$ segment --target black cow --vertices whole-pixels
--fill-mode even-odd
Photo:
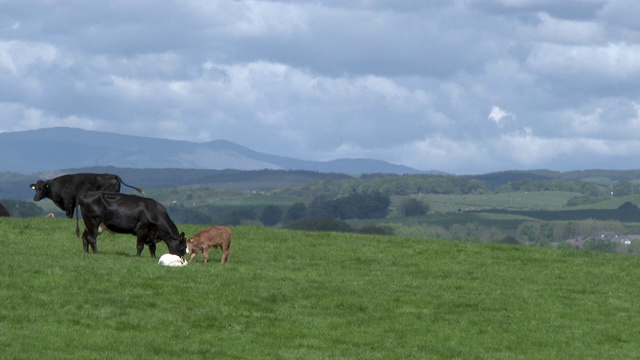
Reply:
[[[35,184],[31,184],[30,187],[35,190],[34,201],[39,201],[45,198],[51,199],[60,209],[65,211],[67,218],[73,218],[73,214],[76,206],[78,196],[89,191],[100,191],[119,192],[121,184],[134,189],[143,194],[141,189],[124,183],[118,175],[110,174],[78,173],[74,174],[63,175],[50,180],[38,180]]]
[[[10,217],[10,213],[9,212],[4,205],[0,204],[0,217]]]
[[[88,253],[89,244],[94,254],[98,252],[96,241],[100,225],[104,224],[108,230],[118,233],[130,234],[137,236],[137,256],[141,255],[144,245],[148,245],[151,256],[155,258],[156,243],[162,240],[166,243],[171,254],[183,257],[186,249],[185,232],[179,233],[177,227],[169,217],[164,206],[153,199],[114,192],[95,192],[91,191],[79,196],[78,202],[85,226],[82,236],[83,246],[83,251]],[[76,236],[79,237],[79,219],[76,211],[76,219],[77,223]]]

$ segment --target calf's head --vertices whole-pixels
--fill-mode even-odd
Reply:
[[[194,251],[193,250],[194,245],[193,242],[194,238],[192,237],[187,240],[186,241],[186,254],[189,254]]]
[[[39,180],[34,184],[30,184],[30,186],[35,192],[33,200],[38,201],[45,198],[49,196],[49,185],[46,181],[40,180]]]

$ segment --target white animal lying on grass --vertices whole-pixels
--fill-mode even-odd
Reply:
[[[182,257],[176,255],[170,254],[165,254],[160,257],[158,263],[160,265],[176,267],[189,265],[188,264],[188,262]]]

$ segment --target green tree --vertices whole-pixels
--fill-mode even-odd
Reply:
[[[417,216],[424,215],[428,212],[429,208],[428,204],[415,198],[411,197],[404,200],[400,205],[399,210],[402,215],[407,216]]]
[[[585,241],[583,245],[582,249],[587,250],[604,252],[609,253],[615,253],[617,248],[617,243],[609,239],[591,239]]]
[[[345,222],[341,221],[331,218],[321,218],[307,217],[290,224],[286,225],[286,228],[297,230],[312,231],[324,231],[347,232],[351,232],[352,230],[351,226]]]
[[[312,201],[309,210],[310,217],[323,217],[334,218],[344,220],[357,218],[358,219],[383,218],[388,214],[388,209],[391,202],[389,195],[382,194],[381,192],[365,193],[355,193],[330,200],[324,195],[315,197]]]
[[[628,252],[631,254],[640,254],[640,240],[636,239],[637,240],[632,240],[631,243],[628,248]]]
[[[389,207],[391,203],[389,195],[384,194],[380,192],[373,192],[362,195],[359,200],[361,201],[358,205],[357,212],[355,217],[361,219],[383,218],[387,216]]]
[[[211,216],[202,209],[196,208],[192,209],[186,209],[185,214],[185,218],[184,222],[191,224],[210,224],[213,222]]]
[[[568,222],[565,221],[561,222],[554,222],[553,227],[553,241],[559,243],[576,237],[577,233],[576,226],[574,222]]]
[[[566,250],[578,250],[578,248],[570,243],[566,241],[563,241],[558,244],[557,249]]]
[[[281,208],[277,206],[273,205],[267,205],[263,210],[259,220],[265,225],[268,226],[273,226],[280,222],[282,218],[283,213]]]
[[[505,237],[501,239],[496,241],[496,243],[505,244],[515,245],[519,245],[520,244],[518,240],[513,236],[508,235],[510,236],[505,236]]]
[[[226,225],[241,225],[245,220],[252,221],[256,221],[257,217],[255,210],[252,208],[241,208],[239,209],[235,209],[228,212],[225,217],[223,223]]]
[[[313,198],[309,206],[308,215],[312,217],[334,217],[334,214],[331,213],[331,210],[328,205],[330,201],[329,197],[325,195],[320,195]]]
[[[544,222],[540,224],[540,236],[537,240],[536,243],[539,245],[543,246],[547,246],[553,241],[554,237],[554,230],[553,225],[549,222]]]
[[[540,236],[540,222],[527,222],[518,226],[517,231],[517,238],[525,243],[537,243]]]
[[[302,202],[297,202],[289,206],[284,216],[285,222],[289,223],[294,222],[303,218],[307,216],[308,210],[306,205]]]
[[[20,201],[8,199],[4,199],[0,201],[4,206],[11,216],[16,217],[35,217],[43,215],[43,209],[37,205],[32,202]]]
[[[357,230],[357,232],[362,234],[381,235],[393,235],[394,231],[392,227],[391,226],[377,225],[367,225]]]
[[[618,207],[618,210],[638,210],[638,206],[632,203],[632,202],[626,201],[628,202],[625,202]]]
[[[633,193],[633,186],[629,181],[623,180],[621,180],[617,182],[612,186],[613,197],[620,197],[630,195]]]

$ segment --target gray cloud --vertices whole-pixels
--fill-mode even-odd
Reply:
[[[430,2],[420,1],[193,1],[174,2],[114,1],[105,3],[32,1],[0,3],[0,131],[14,131],[56,126],[68,126],[130,134],[196,141],[227,139],[260,151],[315,160],[326,160],[341,157],[373,157],[422,169],[436,169],[458,173],[474,173],[517,168],[548,168],[562,170],[582,168],[639,168],[640,162],[633,156],[640,149],[640,81],[640,11],[627,1],[609,0],[536,1],[516,0]]]

